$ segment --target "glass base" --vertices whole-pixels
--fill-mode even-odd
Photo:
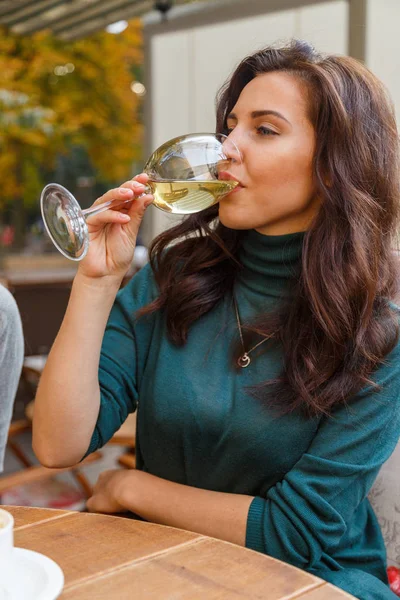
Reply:
[[[82,260],[87,253],[89,245],[89,237],[88,230],[84,216],[78,202],[68,190],[59,184],[52,183],[47,185],[43,190],[40,201],[42,216],[46,229],[50,237],[57,248],[66,258],[76,261]]]

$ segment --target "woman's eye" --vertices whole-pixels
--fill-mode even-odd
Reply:
[[[256,128],[257,134],[261,136],[279,135],[277,132],[265,126],[260,126]],[[231,128],[227,127],[226,130],[226,134],[227,136],[231,134],[234,129],[234,127]]]
[[[259,126],[258,128],[257,126],[257,133],[262,136],[277,135],[279,135],[275,131],[267,127],[263,126]]]

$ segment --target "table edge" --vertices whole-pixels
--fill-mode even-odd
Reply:
[[[188,533],[197,536],[187,541],[202,540],[211,540],[221,544],[237,547],[239,546],[242,551],[248,552],[263,556],[268,560],[279,564],[283,564],[306,575],[314,581],[326,582],[322,579],[295,566],[271,556],[237,544],[211,536],[179,528],[147,521],[135,521],[145,527],[150,526],[155,526],[166,529],[170,529],[180,531],[186,534]],[[81,515],[87,518],[96,518],[97,516],[106,517],[113,519],[118,518],[125,518],[115,514],[97,513],[55,509],[49,508],[34,507],[14,506],[9,506],[5,505],[1,507],[12,513],[12,509],[27,509],[27,511],[36,511],[34,510],[50,511],[57,513],[53,516],[19,526],[14,529],[16,531],[35,526],[61,518],[67,517],[71,515]]]

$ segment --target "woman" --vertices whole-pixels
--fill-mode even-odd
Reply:
[[[145,519],[224,539],[265,553],[312,572],[365,600],[395,598],[387,585],[384,545],[378,524],[366,496],[380,468],[393,451],[399,436],[400,350],[398,344],[398,309],[390,303],[395,291],[395,265],[392,248],[398,212],[398,141],[393,111],[381,83],[357,61],[344,57],[320,57],[306,43],[294,42],[286,48],[261,50],[241,63],[219,96],[216,130],[227,133],[242,151],[243,163],[233,163],[228,175],[241,184],[218,204],[162,234],[151,247],[151,266],[141,270],[124,290],[115,296],[133,255],[138,226],[151,197],[138,197],[147,178],[143,174],[101,198],[132,197],[129,211],[109,211],[90,219],[91,251],[79,267],[66,316],[43,375],[35,409],[34,446],[40,461],[50,466],[71,465],[107,442],[129,413],[138,409],[137,471],[111,471],[101,475],[88,509],[101,512],[131,511]]]
[[[17,306],[14,299],[8,290],[4,286],[0,284],[0,472],[3,471],[5,449],[10,422],[11,420],[14,400],[20,376],[24,353],[24,344],[21,321]]]

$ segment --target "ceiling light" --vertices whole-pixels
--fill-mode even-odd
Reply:
[[[137,94],[139,96],[144,96],[146,92],[145,86],[142,83],[138,82],[133,82],[131,85],[131,89],[133,93]]]
[[[109,33],[114,34],[118,34],[124,31],[128,26],[128,22],[125,20],[121,20],[111,24],[106,27],[106,31]]]

